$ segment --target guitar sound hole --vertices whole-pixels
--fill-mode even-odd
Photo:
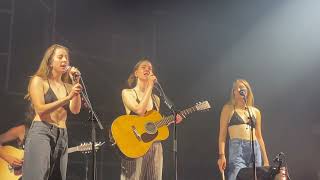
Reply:
[[[157,131],[157,129],[156,125],[152,122],[147,122],[145,125],[146,132],[149,134],[155,134]]]

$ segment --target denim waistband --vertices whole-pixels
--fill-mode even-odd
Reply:
[[[47,127],[51,129],[58,129],[65,130],[68,128],[60,128],[55,125],[49,123],[45,121],[33,121],[30,128],[35,127]]]
[[[243,144],[250,144],[251,142],[251,140],[242,139],[238,138],[232,138],[234,139],[229,139],[230,144],[231,143],[235,143],[235,142]],[[259,142],[256,140],[253,141],[255,145],[257,143]]]

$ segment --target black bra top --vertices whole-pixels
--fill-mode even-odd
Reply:
[[[153,102],[153,106],[152,110],[157,110],[156,107],[154,95],[153,94],[151,95]],[[140,103],[140,101],[138,97],[137,92],[136,93],[135,89],[132,90],[135,92],[136,96],[136,102],[139,103]],[[137,115],[135,112],[131,111],[130,110],[130,115]]]
[[[45,104],[48,104],[58,100],[57,96],[56,95],[52,89],[50,85],[49,81],[48,79],[49,88],[45,94],[44,95]],[[66,104],[62,107],[66,110],[68,109],[69,105],[69,103]],[[64,83],[63,84],[64,86],[66,91],[66,95],[68,95],[68,92],[66,87]]]
[[[250,121],[249,121],[246,123],[238,113],[234,110],[234,112],[230,120],[228,125],[229,127],[234,125],[249,124],[247,125],[251,126]],[[256,125],[256,119],[253,115],[252,118],[253,122],[253,126],[255,129]]]

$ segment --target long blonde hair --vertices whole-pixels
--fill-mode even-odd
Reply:
[[[57,49],[64,49],[69,55],[69,51],[68,48],[58,44],[54,44],[50,46],[45,52],[39,67],[35,74],[31,76],[28,84],[27,95],[26,93],[25,99],[31,100],[30,99],[30,94],[29,89],[30,91],[30,85],[33,78],[37,76],[42,78],[43,80],[47,80],[52,74],[52,67],[50,66],[52,63],[54,55]],[[66,83],[70,83],[72,81],[67,73],[64,73],[62,76],[62,81]]]
[[[246,87],[248,91],[247,96],[247,105],[250,106],[254,106],[254,96],[250,85],[249,82],[243,79],[236,79],[233,83],[233,85],[230,96],[229,104],[234,105],[235,105],[234,89],[235,91],[236,89],[238,84],[242,83]]]
[[[127,81],[129,87],[132,88],[135,86],[136,86],[137,80],[137,76],[136,78],[135,73],[136,71],[143,62],[147,62],[151,64],[150,60],[146,58],[142,58],[142,59],[138,61],[136,65],[134,67]]]

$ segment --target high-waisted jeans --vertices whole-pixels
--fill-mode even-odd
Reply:
[[[252,161],[252,152],[251,141],[247,140],[239,139],[230,139],[229,142],[229,160],[228,165],[229,163],[228,172],[228,180],[236,180],[237,175],[240,170],[241,169],[247,167],[251,167],[253,166]],[[256,167],[258,167],[262,165],[261,152],[259,143],[255,139],[254,144],[255,157]]]
[[[33,121],[27,136],[25,143],[25,149],[22,180],[66,180],[66,176],[68,156],[67,150],[68,148],[68,137],[66,128],[59,128],[46,122],[42,121]]]

